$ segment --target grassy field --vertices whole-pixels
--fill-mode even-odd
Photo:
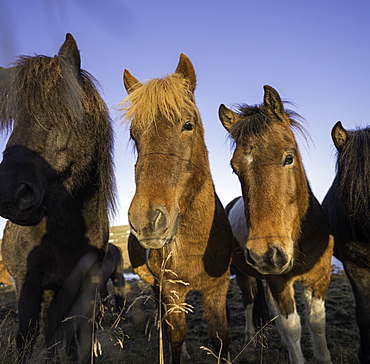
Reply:
[[[97,363],[158,364],[158,335],[155,324],[156,307],[151,290],[146,284],[138,279],[126,280],[127,302],[128,309],[121,320],[117,320],[117,315],[109,310],[105,314],[101,325],[97,332],[98,341],[101,346],[102,353],[97,359]],[[327,313],[327,339],[333,363],[358,363],[356,355],[358,347],[359,338],[354,316],[354,301],[350,285],[344,273],[337,271],[332,277],[326,301]],[[288,363],[288,354],[273,325],[263,331],[263,345],[244,350],[244,314],[241,302],[241,296],[234,279],[232,279],[228,296],[229,320],[229,328],[231,347],[231,357],[234,363]],[[218,363],[216,359],[200,348],[202,346],[212,349],[207,337],[207,326],[202,317],[202,310],[199,293],[194,291],[189,294],[188,301],[194,308],[194,312],[187,315],[187,321],[188,331],[186,343],[193,363]],[[14,292],[12,287],[5,286],[0,288],[0,363],[6,364],[15,362],[15,346],[14,339],[17,326],[16,304]],[[112,227],[111,236],[111,241],[122,248],[125,261],[125,269],[127,273],[131,272],[126,245],[128,226]],[[312,362],[311,343],[302,317],[303,330],[302,337],[302,349],[308,363]],[[300,287],[298,285],[296,292],[299,312],[303,312]],[[40,353],[36,351],[34,363],[42,362]],[[169,357],[166,353],[166,364]],[[108,307],[113,307],[112,301]]]

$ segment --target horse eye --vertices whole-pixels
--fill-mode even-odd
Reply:
[[[290,154],[286,155],[284,163],[284,167],[286,165],[290,165],[292,164],[294,160],[294,156]]]
[[[183,125],[182,130],[183,131],[190,131],[194,129],[194,124],[190,122],[187,122]]]

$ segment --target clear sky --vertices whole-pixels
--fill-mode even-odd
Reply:
[[[188,0],[184,1],[168,0],[0,0],[0,66],[7,67],[20,55],[42,54],[52,56],[57,53],[68,31],[75,37],[81,53],[82,67],[94,75],[100,83],[104,98],[110,108],[116,131],[115,159],[120,208],[112,225],[126,224],[128,207],[135,191],[133,168],[135,160],[127,131],[121,124],[115,107],[126,94],[122,82],[122,74],[125,67],[140,81],[174,72],[181,52],[185,53],[192,61],[198,76],[198,84],[195,96],[203,121],[215,187],[224,205],[240,193],[239,181],[230,169],[231,145],[218,118],[218,107],[222,103],[229,107],[242,103],[254,104],[262,102],[264,84],[275,87],[283,99],[294,101],[296,109],[307,121],[306,127],[312,140],[307,143],[298,138],[308,178],[316,196],[321,202],[332,181],[335,169],[335,153],[329,132],[336,121],[341,120],[345,128],[352,129],[370,123],[370,2],[366,0],[227,0]],[[0,146],[3,150],[6,140],[2,140]]]

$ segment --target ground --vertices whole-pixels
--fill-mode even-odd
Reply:
[[[141,281],[136,279],[126,280],[127,300],[126,311],[121,319],[113,310],[113,300],[109,302],[102,322],[97,329],[96,353],[101,353],[97,359],[97,363],[153,364],[159,363],[158,356],[159,349],[158,338],[158,332],[155,325],[156,307],[150,287]],[[359,337],[354,315],[355,305],[350,285],[343,271],[336,271],[332,276],[326,300],[327,322],[327,340],[333,363],[351,364],[358,363],[356,355],[359,343]],[[255,349],[248,346],[245,350],[244,335],[244,314],[241,302],[241,295],[233,278],[228,295],[229,327],[232,363],[269,363],[283,364],[289,362],[287,352],[279,337],[273,324],[264,330],[260,340],[263,345],[258,345]],[[202,310],[199,292],[193,291],[189,294],[188,301],[194,308],[194,312],[187,315],[187,322],[188,330],[186,342],[193,364],[217,363],[217,359],[208,354],[207,349],[213,349],[207,337],[207,326],[202,316]],[[17,326],[16,303],[13,287],[3,286],[0,290],[0,363],[10,363],[15,362],[15,346],[14,339]],[[126,273],[131,272],[126,245],[128,227],[112,228],[111,241],[122,248],[125,261]],[[307,329],[302,318],[303,327],[302,340],[302,349],[308,363],[313,362],[310,341]],[[303,314],[303,307],[300,287],[297,285],[296,294],[299,312]],[[34,363],[40,362],[38,354],[36,352]],[[166,352],[166,364],[169,357]]]

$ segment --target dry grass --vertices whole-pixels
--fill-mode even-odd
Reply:
[[[122,317],[114,312],[112,298],[108,300],[108,309],[104,310],[103,319],[97,330],[95,346],[98,356],[96,362],[107,364],[114,363],[137,364],[159,364],[159,341],[158,332],[157,305],[154,299],[151,288],[140,280],[131,280],[126,282],[127,300],[126,307],[130,307],[129,311],[124,312]],[[333,274],[327,297],[327,340],[333,363],[350,364],[358,364],[356,355],[359,343],[358,331],[354,316],[354,301],[350,285],[344,273]],[[235,364],[250,363],[285,364],[289,362],[287,351],[282,343],[276,330],[273,322],[262,329],[258,347],[246,346],[244,340],[244,314],[241,302],[241,295],[234,280],[232,279],[228,295],[229,327],[231,350],[231,363]],[[203,318],[203,310],[199,292],[193,291],[188,294],[188,303],[193,308],[187,315],[187,324],[188,330],[186,344],[193,364],[214,364],[218,363],[217,353],[212,352],[213,347],[208,339],[206,322]],[[6,364],[15,362],[15,334],[17,326],[16,307],[14,292],[11,287],[0,287],[0,364]],[[111,238],[115,244],[123,248],[126,271],[130,272],[129,262],[126,249],[127,227],[119,227],[112,229],[113,234]],[[302,349],[308,363],[312,362],[311,344],[307,330],[303,321]],[[301,299],[302,291],[297,287],[298,312],[304,312],[304,306]],[[169,354],[165,343],[164,348],[164,356],[165,364],[169,362]],[[36,356],[35,363],[39,362],[40,357]]]

